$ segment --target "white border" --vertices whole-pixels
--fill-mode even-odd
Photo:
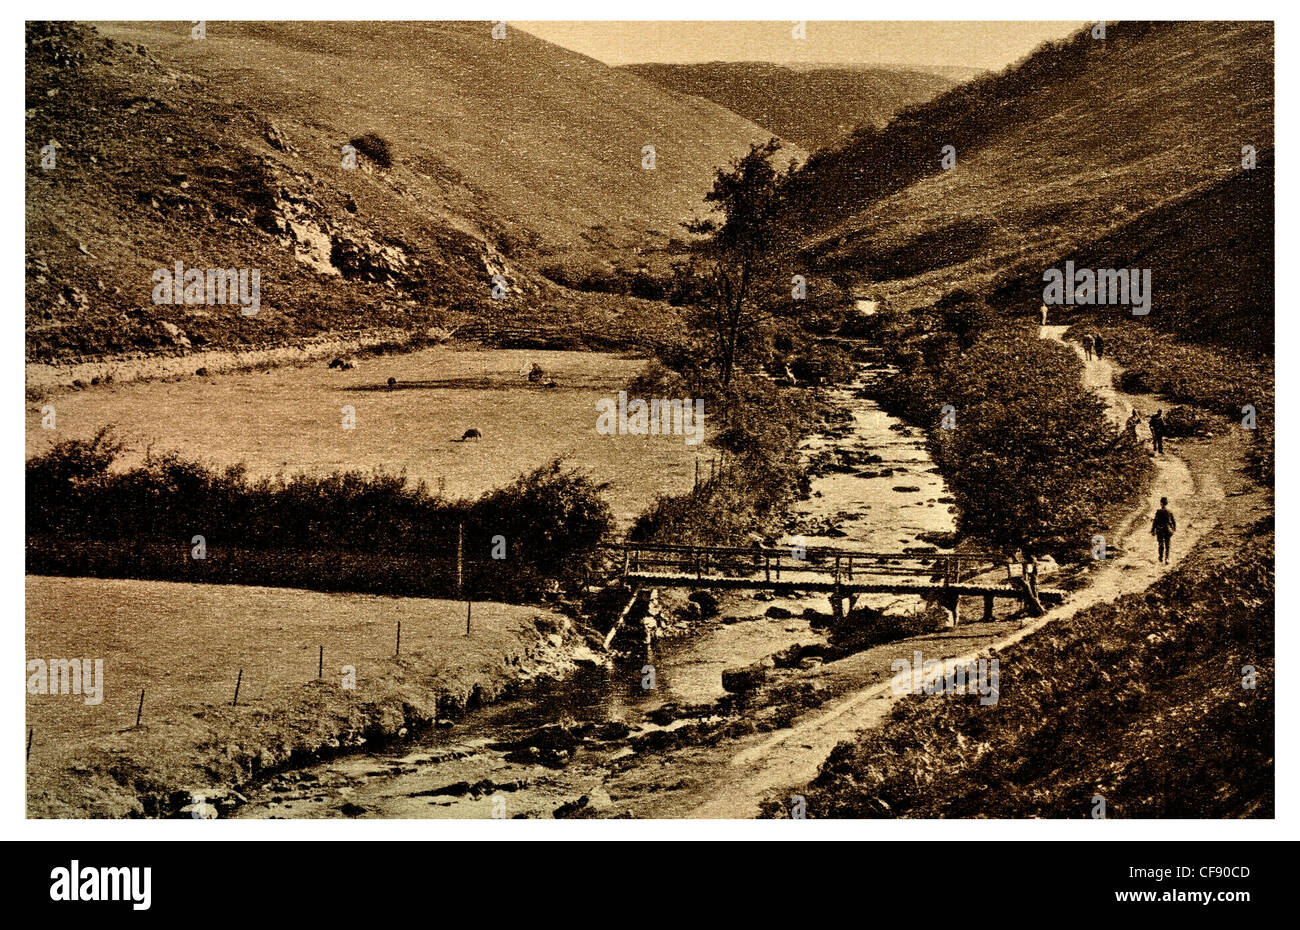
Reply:
[[[21,684],[11,687],[0,707],[0,828],[6,837],[47,840],[222,840],[593,839],[659,840],[674,839],[1055,840],[1271,840],[1298,837],[1294,743],[1288,740],[1296,720],[1296,692],[1278,680],[1276,818],[1272,821],[710,821],[455,821],[31,821],[24,818],[24,692]],[[24,188],[16,181],[24,170],[23,20],[186,19],[215,14],[222,19],[405,19],[606,20],[610,19],[827,21],[887,18],[899,8],[834,0],[808,0],[783,4],[760,0],[658,0],[651,6],[631,5],[623,16],[611,16],[610,4],[593,0],[553,0],[545,3],[504,0],[487,5],[383,0],[366,4],[361,17],[357,5],[338,1],[287,4],[281,0],[234,0],[209,9],[177,7],[173,2],[92,3],[55,1],[7,12],[3,26],[8,55],[3,63],[10,184],[4,188],[4,264],[15,307],[9,315],[2,389],[13,404],[23,398],[24,296]],[[996,0],[976,6],[953,0],[937,0],[910,12],[925,12],[927,19],[969,20],[1222,19],[1226,13],[1276,21],[1276,149],[1282,163],[1294,140],[1291,94],[1296,86],[1296,56],[1291,27],[1298,15],[1293,4],[1266,2],[1239,9],[1211,2],[1132,2],[1120,10],[1077,4],[1050,5],[1030,0]],[[13,416],[15,427],[3,439],[7,491],[0,500],[4,529],[0,544],[0,594],[3,598],[5,652],[15,672],[24,654],[23,417]],[[1285,569],[1279,571],[1278,665],[1295,656],[1294,618],[1300,615],[1295,589]],[[1277,255],[1291,254],[1295,195],[1288,176],[1278,171]],[[1279,358],[1296,343],[1296,328],[1278,292]],[[1281,421],[1290,422],[1285,401],[1294,396],[1290,374],[1279,364],[1277,408]],[[1278,429],[1278,459],[1294,463],[1296,446],[1289,431]],[[1295,536],[1290,521],[1279,521],[1279,553],[1290,557]],[[1293,513],[1286,480],[1279,481],[1278,512]]]

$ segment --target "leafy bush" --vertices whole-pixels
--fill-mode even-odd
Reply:
[[[387,169],[393,166],[393,156],[389,142],[377,133],[369,132],[351,139],[350,144],[360,152],[381,167]]]
[[[1081,363],[1070,349],[1037,338],[1018,326],[996,326],[959,335],[938,328],[911,343],[916,351],[899,356],[900,373],[885,385],[882,400],[889,408],[913,422],[930,428],[929,443],[932,455],[957,499],[961,534],[1010,550],[1046,551],[1061,560],[1077,557],[1093,534],[1104,527],[1107,509],[1139,488],[1149,463],[1142,448],[1110,425],[1101,400],[1084,392],[1080,381]],[[940,429],[944,406],[952,405],[956,428]]]
[[[1200,408],[1190,406],[1178,405],[1164,410],[1163,417],[1167,435],[1176,438],[1198,437],[1211,435],[1216,428],[1221,428],[1222,422]]]
[[[394,594],[455,595],[458,540],[463,527],[466,592],[475,595],[530,601],[555,583],[574,584],[613,523],[599,487],[578,471],[564,469],[558,460],[472,502],[448,500],[429,494],[424,484],[411,486],[404,475],[350,472],[248,480],[242,464],[218,471],[172,454],[148,456],[142,465],[120,471],[110,470],[122,447],[105,431],[92,440],[63,442],[27,463],[28,570],[290,585],[330,590],[361,590]],[[194,535],[205,537],[207,559],[187,558]],[[506,559],[490,558],[497,536],[505,537]]]
[[[791,372],[801,381],[817,384],[843,381],[852,377],[855,371],[855,367],[848,353],[834,346],[814,342],[810,342],[804,350],[795,356],[790,363]]]
[[[763,380],[740,376],[733,384],[733,390],[724,397],[714,395],[705,401],[713,409],[729,410],[710,444],[721,452],[719,473],[686,495],[661,497],[635,523],[629,535],[635,540],[715,545],[746,545],[757,535],[767,535],[777,530],[787,506],[808,493],[808,480],[798,462],[798,444],[806,430],[814,429],[829,409],[816,395],[805,392],[795,400]]]
[[[656,397],[660,398],[687,397],[692,393],[685,379],[675,371],[669,368],[656,358],[651,360],[644,370],[630,380],[627,386],[629,396],[648,398]]]
[[[579,582],[588,561],[613,527],[612,515],[601,495],[606,486],[593,484],[583,472],[563,467],[558,459],[517,480],[508,487],[489,493],[469,507],[466,525],[467,538],[475,537],[484,551],[490,549],[493,535],[503,535],[509,543],[507,563],[513,559],[521,560],[538,576],[568,584]]]

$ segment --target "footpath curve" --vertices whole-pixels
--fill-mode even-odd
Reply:
[[[1188,462],[1174,451],[1155,456],[1153,480],[1145,500],[1125,517],[1107,539],[1108,558],[1097,563],[1088,586],[1072,594],[1068,601],[989,645],[945,660],[945,670],[972,662],[981,655],[1005,649],[1046,626],[1092,606],[1145,590],[1173,567],[1216,522],[1225,491],[1212,473],[1194,473]],[[734,755],[727,768],[735,775],[718,782],[713,797],[690,812],[692,818],[753,818],[759,813],[760,804],[784,788],[795,790],[813,780],[833,747],[856,732],[882,724],[898,698],[885,681],[835,701],[823,711]],[[1081,347],[1064,342],[1065,326],[1041,326],[1039,337],[1071,346],[1084,363],[1083,384],[1107,404],[1107,416],[1121,430],[1132,408],[1148,414],[1165,403],[1152,394],[1127,395],[1112,386],[1119,367],[1109,359],[1087,361]],[[1150,536],[1150,522],[1162,496],[1167,497],[1179,523],[1169,564],[1157,562],[1155,539]],[[1144,426],[1138,436],[1149,438]]]

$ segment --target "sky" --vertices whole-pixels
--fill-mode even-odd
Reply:
[[[511,22],[512,26],[610,65],[646,62],[760,61],[841,64],[949,65],[998,70],[1022,58],[1045,40],[1064,37],[1082,26],[1083,22],[929,21],[907,22],[806,22],[806,37],[797,40],[792,34],[795,24],[787,21],[746,22],[656,21]]]

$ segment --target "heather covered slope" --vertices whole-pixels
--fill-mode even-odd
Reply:
[[[642,248],[662,247],[698,209],[715,169],[767,134],[706,100],[673,96],[640,79],[512,30],[504,40],[492,40],[488,23],[210,23],[204,40],[192,40],[188,23],[30,24],[26,49],[28,359],[287,341],[326,330],[395,327],[411,330],[477,316],[543,318],[605,313],[608,304],[558,288],[534,269],[552,252],[634,257]],[[230,306],[156,306],[151,273],[179,261],[186,267],[258,269],[261,277],[261,310],[249,316]],[[41,149],[52,139],[59,145],[53,171],[40,167]],[[343,168],[342,146],[358,139],[357,167]],[[656,146],[655,170],[642,170],[642,147]],[[506,300],[491,300],[493,277],[505,278]]]
[[[792,237],[815,267],[853,274],[879,296],[893,296],[901,307],[930,303],[956,286],[979,290],[1010,266],[1040,267],[1077,246],[1098,239],[1145,213],[1210,187],[1241,171],[1242,147],[1251,144],[1261,153],[1271,148],[1273,135],[1273,31],[1270,23],[1173,23],[1109,23],[1105,40],[1094,39],[1088,30],[1044,48],[1000,74],[982,77],[902,113],[883,129],[861,130],[841,145],[815,154],[803,172],[789,213]],[[947,171],[940,166],[944,147],[954,146],[957,166]]]
[[[1098,798],[1104,799],[1106,818],[1266,818],[1274,815],[1274,579],[1272,534],[1262,527],[1244,529],[1228,558],[1202,552],[1143,594],[1091,608],[1030,638],[1001,655],[1000,701],[991,707],[974,700],[915,697],[903,700],[886,726],[837,747],[808,791],[808,817],[964,817],[1085,819],[1096,816]]]
[[[899,68],[791,67],[763,62],[712,62],[697,64],[646,63],[623,66],[628,70],[675,92],[708,99],[805,148],[814,149],[839,141],[860,125],[882,126],[903,107],[925,101],[954,86],[955,80],[925,71]]]
[[[1152,268],[1154,299],[1148,315],[1135,317],[1113,307],[1078,308],[1071,313],[1147,325],[1183,340],[1271,361],[1274,350],[1274,161],[1272,151],[1260,152],[1255,169],[1244,170],[1142,215],[1047,263],[1060,269],[1068,259],[1080,268]],[[1029,310],[1043,290],[1042,263],[1011,269],[993,292],[996,303]]]

